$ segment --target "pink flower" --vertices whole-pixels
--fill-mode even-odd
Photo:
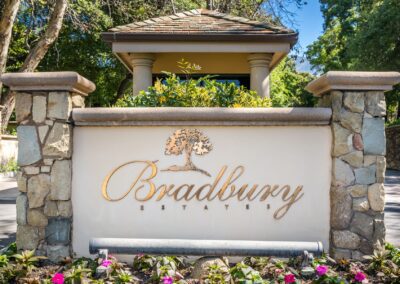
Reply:
[[[163,284],[172,284],[173,282],[173,278],[169,276],[166,276],[162,278]]]
[[[291,274],[286,274],[284,278],[284,280],[285,284],[295,283],[296,279],[294,275],[295,274],[293,274],[289,273]]]
[[[277,275],[281,274],[284,270],[282,269],[278,269],[278,268],[274,270],[274,273]]]
[[[64,284],[64,275],[61,273],[58,273],[54,274],[51,280],[52,283],[55,284]]]
[[[356,280],[354,281],[361,282],[366,279],[366,275],[362,272],[357,272],[354,278]]]
[[[110,266],[112,263],[112,261],[110,260],[103,260],[101,264],[101,266],[106,267]]]
[[[324,265],[318,265],[315,270],[316,270],[316,272],[318,276],[322,276],[326,274],[328,271],[328,267]]]

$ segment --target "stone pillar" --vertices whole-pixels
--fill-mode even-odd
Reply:
[[[270,92],[269,73],[270,75],[269,65],[272,59],[272,54],[265,54],[259,53],[261,54],[250,54],[248,57],[248,61],[250,65],[250,89],[256,91],[259,96],[264,97],[270,97]]]
[[[149,89],[147,88],[152,86],[152,69],[155,58],[154,54],[141,53],[131,54],[132,65],[133,67],[133,94],[134,96],[138,95],[140,91]]]
[[[37,254],[46,255],[53,261],[71,255],[71,227],[72,215],[71,192],[72,168],[71,160],[72,154],[72,137],[73,127],[71,123],[70,116],[72,109],[84,107],[84,97],[95,89],[95,85],[75,72],[44,72],[42,73],[11,73],[2,75],[1,80],[16,94],[16,117],[18,124],[17,130],[19,146],[18,153],[18,164],[20,168],[18,175],[18,186],[20,194],[17,198],[17,233],[16,242],[19,250],[35,249]]]
[[[386,151],[384,118],[386,111],[384,91],[390,90],[394,84],[400,82],[400,73],[394,72],[345,72],[331,71],[310,83],[306,88],[316,96],[320,97],[319,106],[332,108],[332,157],[330,250],[333,257],[338,258],[350,258],[361,259],[363,255],[371,254],[385,240],[384,212],[384,189],[383,185],[386,165],[385,158]]]

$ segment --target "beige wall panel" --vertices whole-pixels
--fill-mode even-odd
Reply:
[[[331,132],[329,126],[301,127],[222,127],[200,126],[196,128],[209,138],[213,146],[212,151],[202,156],[192,155],[192,161],[197,167],[210,173],[211,177],[194,171],[180,172],[160,171],[171,166],[184,164],[184,155],[168,156],[164,154],[166,141],[179,127],[166,126],[162,127],[76,127],[74,131],[73,172],[73,248],[78,256],[88,255],[88,244],[91,237],[153,238],[226,239],[235,240],[317,241],[322,241],[327,249],[329,242],[329,196],[331,176]],[[276,197],[270,197],[265,201],[238,201],[236,197],[223,201],[216,199],[209,201],[177,201],[167,195],[160,201],[151,200],[144,202],[135,201],[134,192],[130,192],[123,200],[113,202],[107,201],[102,195],[101,189],[103,180],[111,170],[122,164],[134,160],[144,160],[155,161],[159,171],[151,181],[158,186],[162,184],[194,184],[196,189],[205,184],[213,183],[222,166],[229,167],[216,188],[220,189],[230,173],[238,166],[243,166],[246,170],[234,183],[237,188],[247,184],[290,186],[292,192],[297,186],[302,185],[304,195],[296,202],[280,220],[273,217],[274,213],[286,203],[282,200],[282,192]],[[126,192],[144,166],[136,164],[124,167],[111,178],[108,188],[110,196],[114,198]]]
[[[153,73],[161,73],[161,71],[166,71],[176,73],[181,73],[181,72],[176,63],[182,59],[182,58],[191,63],[195,63],[201,66],[202,70],[197,73],[206,74],[249,74],[250,70],[247,58],[248,54],[242,53],[228,53],[223,55],[216,53],[160,53],[156,55],[156,60],[153,66]]]

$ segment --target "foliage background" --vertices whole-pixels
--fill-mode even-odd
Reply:
[[[313,43],[309,46],[306,53],[307,57],[314,69],[319,72],[326,72],[330,70],[350,70],[373,71],[400,71],[400,0],[320,0],[322,13],[324,18],[324,33]],[[395,90],[386,93],[388,113],[388,119],[393,120],[400,116],[400,88],[398,85]]]
[[[135,1],[123,0],[70,0],[60,36],[37,68],[41,71],[73,70],[94,81],[97,87],[96,91],[87,98],[87,106],[110,106],[115,104],[118,99],[129,92],[131,78],[127,71],[111,52],[110,48],[101,40],[100,33],[114,26],[194,8],[205,7],[213,2],[213,7],[221,11],[254,19],[269,21],[274,23],[289,22],[295,18],[295,14],[285,8],[294,3],[298,8],[305,4],[303,0],[216,0],[212,1],[198,0],[139,0]],[[317,74],[331,70],[355,70],[400,71],[400,0],[319,0],[324,19],[324,32],[316,41],[307,48],[306,56]],[[22,0],[15,25],[7,65],[7,72],[16,71],[22,65],[24,58],[46,28],[49,12],[49,4],[55,0]],[[313,106],[314,99],[304,90],[304,86],[314,77],[310,74],[296,71],[295,65],[296,57],[292,56],[281,63],[272,74],[272,106]],[[389,121],[399,116],[400,86],[387,94]]]
[[[146,19],[174,13],[174,11],[182,11],[207,6],[207,1],[193,0],[140,0],[136,1],[122,0],[107,1],[103,0],[70,0],[61,32],[58,39],[50,49],[38,67],[38,71],[49,71],[72,70],[77,72],[91,80],[96,84],[96,91],[87,98],[86,103],[87,107],[104,106],[112,106],[123,96],[130,93],[131,75],[111,52],[111,48],[101,40],[101,32],[106,31],[112,27]],[[35,1],[23,0],[21,4],[13,30],[13,34],[7,66],[7,72],[15,72],[22,64],[31,47],[35,43],[46,28],[48,12],[48,1],[40,0]],[[312,78],[309,74],[298,73],[295,69],[294,59],[288,59],[277,68],[272,78],[276,87],[271,88],[274,98],[273,106],[288,106],[309,105],[313,104],[308,95],[304,90],[304,85]],[[226,12],[250,18],[279,23],[284,18],[289,18],[294,16],[284,8],[290,3],[294,3],[299,6],[303,5],[303,0],[253,0],[231,1],[218,0],[213,2],[214,7]]]

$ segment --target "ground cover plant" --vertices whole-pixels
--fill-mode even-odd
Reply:
[[[0,164],[0,173],[15,172],[18,170],[17,160],[16,162],[15,158],[12,158]]]
[[[183,257],[163,256],[136,255],[132,264],[120,263],[113,255],[105,259],[98,258],[93,260],[88,258],[66,259],[57,264],[51,263],[44,257],[35,255],[34,251],[17,252],[16,245],[12,244],[0,251],[0,283],[44,283],[63,284],[92,283],[96,284],[105,283],[151,283],[176,284],[205,283],[209,284],[226,283],[264,283],[288,284],[293,283],[339,284],[354,283],[400,283],[400,249],[396,248],[389,244],[362,260],[358,261],[341,260],[336,261],[327,256],[313,259],[307,266],[302,265],[300,259],[279,260],[272,258],[247,257],[242,261],[227,267],[216,264],[210,264],[200,280],[191,278],[191,274],[194,268],[192,262]]]

